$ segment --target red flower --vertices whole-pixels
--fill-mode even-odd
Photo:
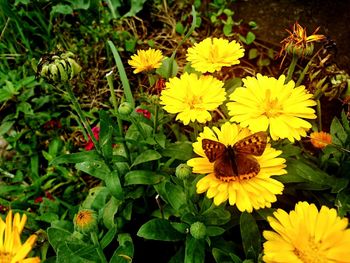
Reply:
[[[96,126],[92,128],[92,131],[94,136],[97,141],[99,140],[100,127],[99,127]],[[94,143],[93,143],[91,138],[89,135],[89,140],[85,146],[85,150],[90,151],[90,150],[94,149]]]
[[[34,201],[34,203],[41,203],[43,201],[43,197],[41,196],[37,197]]]
[[[143,115],[145,118],[150,119],[151,115],[151,114],[148,110],[139,108],[135,110],[137,111],[136,112]]]

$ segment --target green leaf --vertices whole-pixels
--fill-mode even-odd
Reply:
[[[131,0],[131,7],[129,11],[127,13],[123,15],[123,17],[127,17],[134,16],[139,12],[142,10],[143,6],[146,1],[147,0]]]
[[[335,206],[339,208],[338,209],[339,216],[343,217],[347,215],[350,211],[350,194],[349,190],[344,190],[339,193],[338,194],[335,202]]]
[[[102,110],[99,112],[100,122],[99,145],[101,147],[104,158],[109,162],[112,158],[113,151],[112,150],[112,139],[113,127],[113,123],[110,117],[107,113],[107,112]]]
[[[166,79],[176,76],[176,75],[178,71],[178,66],[175,60],[173,60],[169,58],[165,58],[162,63],[160,67],[157,70],[156,68],[156,73],[160,75],[162,77]],[[168,76],[170,67],[172,62],[172,72],[170,72],[170,76]]]
[[[117,213],[120,206],[123,202],[122,201],[117,199],[112,196],[105,206],[104,205],[103,214],[103,222],[107,229],[117,228],[116,227],[115,220],[114,220],[116,213]]]
[[[258,50],[255,48],[253,48],[249,50],[248,57],[249,59],[253,59],[257,57],[258,55]]]
[[[118,237],[119,246],[115,251],[110,261],[108,262],[113,263],[131,263],[132,261],[133,256],[134,252],[134,246],[131,238],[129,234],[119,234]]]
[[[180,21],[176,23],[175,29],[176,33],[180,34],[180,35],[184,34],[185,29],[184,28],[184,27]]]
[[[51,227],[50,226],[47,230],[47,233],[49,242],[56,252],[57,252],[58,247],[65,242],[66,239],[71,236],[71,233],[65,230],[57,228]]]
[[[203,222],[206,225],[222,225],[227,223],[231,218],[231,213],[225,209],[224,208],[223,206],[217,206],[219,207],[211,208],[201,214]]]
[[[54,14],[59,14],[68,15],[73,13],[73,10],[71,6],[62,4],[58,4],[54,6],[53,6],[51,10],[50,14],[51,18]]]
[[[106,203],[107,197],[110,194],[108,189],[104,186],[97,186],[99,187],[95,187],[89,190],[89,194],[88,195],[84,201],[81,206],[82,208],[91,209],[96,209],[96,210],[100,209],[104,207]]]
[[[103,249],[107,247],[113,240],[114,239],[116,234],[117,234],[117,229],[116,227],[113,227],[109,228],[108,232],[104,235],[100,242],[101,248]]]
[[[203,239],[196,239],[189,235],[188,235],[186,240],[185,257],[184,263],[201,263],[205,262],[205,240]]]
[[[163,157],[162,156],[161,154],[154,150],[153,150],[150,149],[143,152],[135,158],[135,159],[131,167],[135,166],[139,164],[156,160],[158,160]]]
[[[209,236],[217,236],[222,235],[225,231],[225,229],[217,226],[207,226],[206,229],[206,234]]]
[[[119,176],[120,176],[117,170],[115,170],[105,175],[105,183],[111,194],[117,199],[121,200],[125,197],[124,196],[123,188],[122,188]]]
[[[81,163],[86,162],[91,160],[91,161],[95,160],[99,160],[101,159],[100,157],[95,150],[91,150],[93,151],[87,151],[69,154],[61,155],[53,159],[50,163],[50,165],[56,165],[64,163]]]
[[[0,127],[0,136],[2,136],[10,130],[15,122],[16,121],[5,121],[7,122],[3,122]]]
[[[76,164],[75,167],[77,169],[87,173],[93,176],[102,180],[104,180],[110,175],[110,171],[106,164],[104,162],[96,160],[97,161],[89,161],[81,163]]]
[[[183,188],[178,185],[174,185],[174,184],[168,182],[165,186],[166,196],[167,194],[167,200],[173,208],[177,211],[178,211],[182,208],[186,208],[187,206],[187,200],[185,192],[184,193]]]
[[[247,212],[243,212],[241,215],[240,220],[240,228],[243,245],[243,247],[245,254],[248,259],[253,259],[255,263],[256,261],[257,263],[258,256],[260,252],[261,246],[261,238],[259,229],[253,216]]]
[[[289,159],[287,164],[287,168],[288,174],[279,177],[280,181],[285,181],[284,176],[289,177],[293,176],[295,178],[299,177],[300,178],[299,182],[303,180],[305,182],[311,182],[317,185],[321,186],[325,186],[328,188],[332,188],[334,192],[340,191],[339,187],[339,178],[337,178],[330,176],[325,172],[312,163],[305,160],[299,159],[297,160],[293,159]],[[346,185],[344,187],[344,180],[340,185],[343,185],[343,189]]]
[[[192,144],[189,142],[177,142],[169,145],[162,151],[161,152],[162,156],[176,159],[186,161],[190,159],[193,155]]]
[[[162,219],[151,219],[151,220],[142,225],[137,234],[139,237],[143,237],[143,238],[152,240],[169,241],[178,241],[182,240],[186,236],[174,229],[168,220]]]
[[[212,254],[215,260],[215,262],[220,263],[233,263],[231,262],[237,263],[241,263],[242,261],[239,257],[231,253],[227,252],[224,251],[218,248],[213,248],[212,250]]]
[[[331,124],[330,131],[334,143],[337,144],[344,145],[346,142],[348,135],[344,128],[341,124],[337,117],[334,117]]]
[[[252,43],[254,42],[252,41],[254,41],[256,37],[254,33],[250,31],[247,33],[246,40],[246,44],[248,44],[248,45]]]
[[[136,184],[151,185],[156,184],[160,182],[164,179],[164,176],[156,172],[154,172],[147,170],[136,170],[128,172],[125,176],[125,181],[124,186],[131,185],[138,185]]]

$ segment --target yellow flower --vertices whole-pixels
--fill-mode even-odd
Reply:
[[[331,134],[322,131],[320,132],[314,132],[310,134],[311,142],[311,143],[315,148],[319,148],[321,149],[332,143],[332,139]]]
[[[227,103],[229,114],[232,116],[231,121],[240,123],[241,126],[248,127],[254,132],[261,131],[267,131],[268,127],[272,139],[276,140],[280,138],[287,138],[293,143],[295,139],[300,140],[301,136],[306,136],[306,131],[312,126],[309,122],[303,119],[316,119],[315,110],[311,108],[317,103],[312,99],[312,94],[308,94],[304,86],[295,87],[294,80],[285,84],[285,76],[283,75],[276,79],[273,77],[269,77],[258,74],[257,77],[248,77],[243,79],[244,87],[237,88],[230,96],[231,102]]]
[[[150,48],[151,49],[145,50],[139,50],[137,51],[137,55],[132,55],[130,60],[128,60],[128,64],[132,66],[132,67],[136,69],[132,72],[136,74],[139,73],[143,71],[150,71],[150,70],[159,68],[161,65],[162,61],[164,58],[161,51]]]
[[[226,97],[226,93],[223,87],[224,83],[211,76],[202,76],[198,77],[195,73],[191,74],[185,73],[179,78],[175,77],[170,79],[166,84],[166,88],[162,91],[160,99],[161,103],[166,111],[173,114],[177,114],[176,120],[181,120],[186,125],[188,125],[190,121],[197,121],[201,123],[204,123],[208,121],[212,118],[209,112],[215,110],[218,106],[222,104]]]
[[[187,60],[191,62],[192,67],[196,70],[203,73],[208,72],[213,73],[213,72],[221,70],[222,67],[235,65],[240,63],[239,59],[244,56],[244,50],[242,46],[238,43],[234,41],[229,42],[228,40],[220,38],[207,38],[199,43],[195,43],[194,47],[188,49]]]
[[[214,204],[219,205],[228,199],[230,205],[236,205],[240,211],[252,212],[253,209],[258,209],[266,207],[271,207],[271,203],[276,202],[276,195],[282,193],[284,187],[282,183],[270,177],[272,176],[285,174],[285,159],[276,157],[281,154],[281,151],[276,150],[268,144],[261,156],[250,156],[258,162],[260,170],[255,176],[247,176],[239,175],[228,178],[219,177],[215,176],[214,167],[215,162],[210,162],[205,153],[202,147],[202,139],[208,139],[217,141],[227,146],[232,146],[237,142],[245,138],[251,134],[247,128],[242,128],[237,125],[226,122],[219,130],[216,126],[211,129],[206,126],[197,139],[197,142],[193,143],[194,152],[200,156],[200,157],[190,159],[187,164],[193,167],[193,173],[208,174],[199,180],[196,186],[198,195],[207,191],[207,198],[214,198]]]
[[[10,210],[6,218],[6,223],[0,217],[0,263],[37,263],[41,260],[37,257],[25,258],[31,250],[35,242],[37,237],[36,235],[32,235],[28,238],[24,244],[21,243],[20,236],[25,225],[27,217],[24,213],[21,219],[19,212],[12,217],[12,211]]]
[[[268,222],[275,231],[264,231],[262,236],[267,240],[264,244],[264,254],[263,258],[264,262],[272,263],[277,262],[294,263],[307,263],[350,262],[350,229],[346,229],[348,225],[348,219],[338,217],[335,209],[324,206],[318,211],[317,207],[313,204],[309,204],[306,202],[300,202],[296,204],[295,209],[288,214],[285,210],[279,209],[273,213],[274,217],[268,217]]]

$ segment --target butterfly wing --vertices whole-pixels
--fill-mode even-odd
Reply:
[[[223,144],[219,142],[208,139],[203,139],[202,142],[202,147],[204,151],[205,154],[210,162],[213,162],[220,158],[222,156],[226,149],[226,146]]]
[[[237,169],[235,161],[232,157],[229,151],[226,151],[215,161],[214,166],[214,170],[215,176],[221,180],[226,181],[233,179],[231,178],[237,176]]]
[[[237,174],[242,177],[245,178],[250,178],[255,176],[259,173],[260,169],[260,166],[256,159],[248,155],[244,154],[237,153],[235,156],[235,164],[237,168]]]
[[[246,137],[234,144],[233,148],[236,153],[249,154],[253,155],[258,156],[262,155],[266,147],[267,143],[267,133],[265,132],[258,132]]]

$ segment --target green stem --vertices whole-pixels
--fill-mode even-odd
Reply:
[[[104,254],[100,244],[98,240],[98,238],[96,232],[91,232],[91,239],[93,243],[96,247],[97,253],[100,258],[100,259],[102,263],[106,263],[108,262]]]
[[[322,131],[322,121],[321,116],[322,118],[321,111],[321,104],[319,99],[317,99],[316,102],[317,103],[316,108],[317,115],[318,129],[320,131]]]
[[[297,87],[298,86],[301,84],[305,76],[305,75],[309,69],[309,68],[311,65],[313,61],[318,55],[321,49],[317,51],[309,61],[303,70],[298,79],[295,86]]]
[[[154,122],[153,135],[155,135],[157,131],[158,121],[158,113],[159,107],[158,105],[160,104],[156,103],[155,103],[154,118]]]
[[[91,139],[94,144],[96,150],[102,157],[102,153],[100,147],[95,137],[89,124],[88,123],[86,118],[82,111],[78,102],[74,94],[70,85],[68,84],[65,85],[66,91],[67,91],[72,103],[73,103],[74,110],[76,111],[84,127]]]
[[[116,98],[115,93],[113,82],[112,71],[108,73],[107,72],[106,76],[108,84],[110,90],[112,103],[114,108],[114,112],[117,113],[118,111],[118,103]],[[117,115],[117,121],[119,132],[119,134],[121,138],[124,138],[123,134],[123,130],[122,121]],[[126,143],[124,139],[122,141],[122,143],[128,160],[130,161],[130,153]]]
[[[287,74],[287,77],[285,83],[288,83],[292,78],[293,72],[294,74],[295,67],[297,63],[298,59],[298,56],[297,55],[293,55],[291,63],[289,66]]]

